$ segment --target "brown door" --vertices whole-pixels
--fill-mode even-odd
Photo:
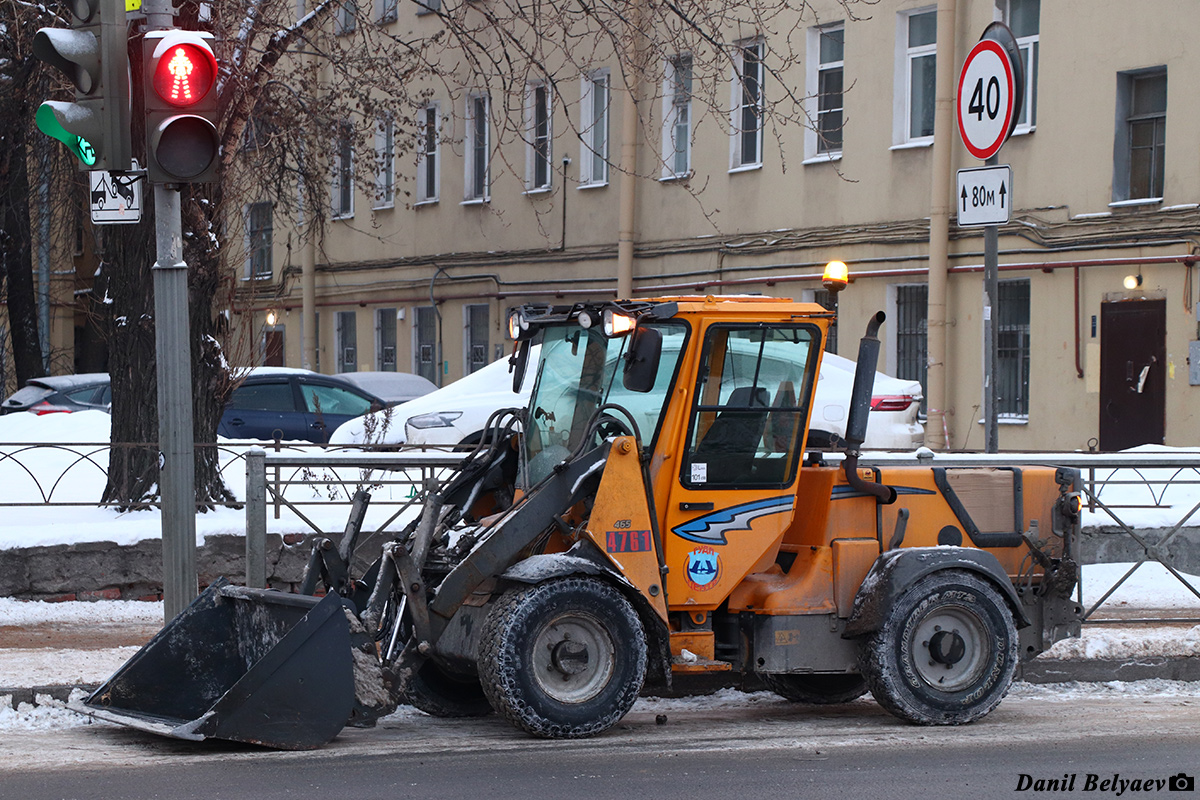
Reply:
[[[1145,444],[1163,444],[1165,434],[1166,320],[1165,299],[1103,303],[1101,309],[1101,353],[1099,441],[1101,451],[1113,451]]]
[[[284,355],[283,351],[284,341],[283,331],[271,330],[264,331],[264,366],[276,366],[280,367],[284,366]]]

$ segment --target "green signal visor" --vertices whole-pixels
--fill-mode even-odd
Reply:
[[[43,133],[64,143],[73,154],[86,166],[93,166],[96,161],[96,152],[91,143],[83,137],[70,132],[63,126],[50,103],[46,102],[39,107],[35,117],[36,125]]]

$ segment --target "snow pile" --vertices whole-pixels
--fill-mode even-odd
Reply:
[[[36,705],[21,703],[14,710],[11,696],[0,695],[0,731],[36,731],[55,730],[92,724],[92,719],[66,709],[66,704],[47,695],[38,694],[36,698]],[[72,691],[69,700],[72,703],[82,702],[88,695],[79,689]]]
[[[92,650],[31,648],[0,649],[0,688],[16,688],[55,685],[98,685],[104,682],[140,650],[136,645]]]
[[[1184,468],[1095,470],[1095,493],[1098,500],[1108,506],[1164,506],[1161,508],[1114,508],[1113,513],[1132,527],[1141,528],[1172,527],[1200,501],[1200,468]],[[1200,456],[1200,451],[1193,448],[1178,448],[1159,445],[1143,445],[1121,452],[1151,456]],[[1112,526],[1117,524],[1108,512],[1098,507],[1090,512],[1085,504],[1082,516],[1083,526]],[[1188,524],[1200,527],[1200,515],[1193,515]]]
[[[1127,577],[1111,596],[1107,598],[1101,610],[1123,608],[1165,610],[1200,610],[1200,595],[1190,590],[1188,586],[1200,591],[1200,577],[1180,572],[1181,576],[1187,581],[1187,586],[1160,563],[1151,561],[1142,564]],[[1102,597],[1134,567],[1132,563],[1087,564],[1081,567],[1085,603],[1093,604]]]
[[[68,623],[78,625],[97,625],[117,623],[161,624],[164,619],[163,602],[96,601],[90,602],[75,601],[54,603],[39,601],[24,601],[0,596],[0,626],[19,626],[54,623]]]
[[[1049,649],[1041,658],[1046,659],[1075,660],[1089,659],[1108,660],[1122,660],[1153,657],[1200,657],[1200,625],[1191,628],[1183,627],[1153,626],[1142,624],[1135,628],[1085,627],[1082,637],[1062,640]]]
[[[1135,698],[1147,699],[1160,698],[1200,698],[1200,682],[1179,681],[1160,679],[1149,679],[1140,681],[1072,682],[1045,684],[1017,682],[1012,685],[1005,702],[1028,700],[1062,702],[1071,702],[1082,699]]]

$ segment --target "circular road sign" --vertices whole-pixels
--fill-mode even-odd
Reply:
[[[1004,47],[993,39],[983,39],[974,46],[966,58],[959,80],[957,99],[957,116],[960,134],[967,149],[974,157],[986,160],[995,154],[1002,146],[1015,126],[1016,97],[1021,88],[1016,83],[1013,65]]]

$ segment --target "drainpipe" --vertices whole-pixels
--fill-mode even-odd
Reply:
[[[925,444],[934,450],[947,449],[950,445],[946,418],[948,399],[946,370],[947,282],[949,235],[949,219],[951,211],[955,92],[955,65],[956,0],[939,0],[937,10],[936,96],[931,188],[927,328],[927,375],[928,417]]]
[[[642,16],[640,0],[635,0],[631,16],[632,34],[630,38],[627,64],[625,72],[626,88],[622,101],[621,146],[621,181],[619,199],[617,282],[617,299],[627,299],[633,296],[633,266],[636,218],[636,185],[638,178],[637,150],[639,129],[638,91],[640,78],[641,41],[640,24]]]
[[[308,239],[301,246],[301,280],[302,302],[301,318],[302,340],[302,366],[306,369],[315,369],[317,348],[315,296],[315,263],[316,235],[315,221],[309,223],[310,229]]]

